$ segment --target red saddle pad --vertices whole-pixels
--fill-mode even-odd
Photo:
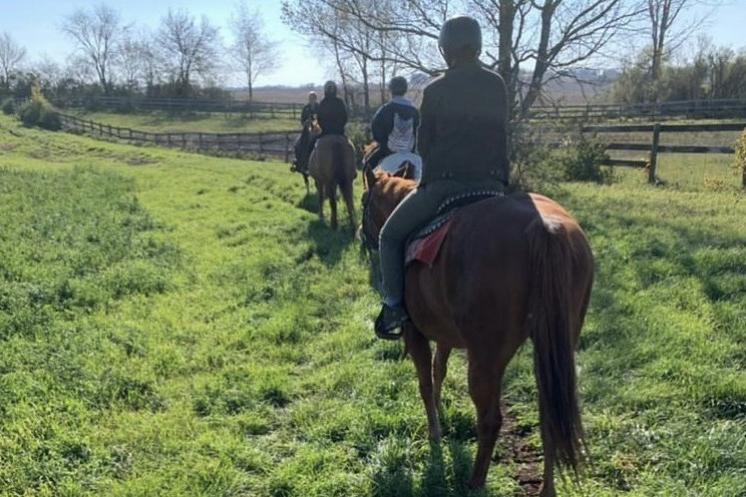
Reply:
[[[416,261],[432,266],[436,259],[443,243],[449,231],[451,225],[452,219],[450,219],[441,226],[425,237],[415,240],[409,244],[406,251],[405,264],[409,264]]]

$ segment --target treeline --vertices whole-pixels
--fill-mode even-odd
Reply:
[[[206,15],[198,18],[185,9],[169,9],[154,30],[128,23],[117,10],[105,4],[73,11],[61,21],[60,29],[73,44],[74,50],[62,64],[46,58],[28,63],[26,50],[8,33],[0,33],[0,93],[20,97],[30,96],[33,85],[39,85],[47,95],[57,100],[63,100],[69,96],[124,95],[143,95],[153,97],[191,97],[226,98],[228,93],[219,86],[220,79],[229,74],[239,74],[248,87],[251,98],[256,79],[277,67],[278,52],[276,43],[266,37],[260,12],[249,9],[246,3],[238,3],[229,20],[230,32],[225,39],[216,25]]]
[[[626,67],[614,86],[612,94],[615,101],[621,103],[634,103],[713,99],[746,99],[746,50],[736,51],[727,47],[717,47],[705,40],[701,40],[693,56],[675,61],[663,61],[657,78],[653,77],[652,67],[653,61],[651,51],[646,51],[633,63]]]
[[[701,19],[716,8],[720,0],[466,0],[282,0],[282,22],[306,38],[319,62],[335,74],[349,107],[370,113],[378,102],[387,98],[386,83],[394,75],[407,75],[415,89],[445,69],[438,47],[439,31],[445,19],[466,11],[478,19],[483,29],[482,63],[500,74],[507,84],[512,119],[529,117],[532,106],[552,102],[551,81],[573,79],[583,84],[583,69],[603,67],[645,47],[646,56],[629,65],[614,94],[618,100],[633,102],[685,98],[735,96],[741,89],[743,55],[723,49],[709,49],[689,64],[674,64],[682,47],[707,25]],[[47,94],[58,99],[67,95],[102,94],[106,95],[139,94],[158,97],[225,97],[219,83],[228,73],[241,73],[252,97],[255,78],[279,66],[277,45],[266,37],[260,15],[245,4],[239,4],[231,15],[227,42],[210,18],[197,18],[185,10],[169,10],[152,32],[125,22],[117,11],[104,4],[70,13],[60,26],[76,48],[62,67],[48,59],[24,67],[24,51],[8,35],[0,36],[0,90],[26,96],[33,81],[38,81]]]

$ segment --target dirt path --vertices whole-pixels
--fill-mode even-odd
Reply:
[[[524,491],[520,495],[531,496],[538,496],[542,481],[543,459],[541,451],[531,446],[528,442],[528,437],[532,431],[520,426],[508,405],[503,405],[504,418],[500,435],[504,449],[503,458],[504,462],[511,462],[518,467],[514,477]]]

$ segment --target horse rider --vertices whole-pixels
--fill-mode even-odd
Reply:
[[[389,84],[389,90],[391,94],[391,100],[380,107],[372,119],[371,129],[374,140],[378,143],[378,147],[368,159],[368,166],[375,169],[384,158],[394,153],[404,153],[414,152],[416,147],[416,136],[420,118],[419,111],[405,95],[408,89],[408,82],[404,77],[399,76],[392,78]]]
[[[324,86],[324,97],[318,106],[317,117],[318,123],[321,128],[321,134],[318,138],[328,135],[345,135],[345,126],[348,120],[348,116],[346,107],[344,103],[337,95],[337,84],[333,81],[327,81]]]
[[[308,126],[309,122],[313,120],[317,113],[318,109],[317,95],[315,91],[310,91],[308,94],[308,102],[303,108],[301,112],[300,123],[304,128]]]
[[[311,128],[312,124],[317,114],[319,105],[317,101],[317,93],[311,90],[308,95],[308,103],[302,108],[300,120],[302,128],[301,134],[294,146],[296,159],[294,166],[294,170],[304,172],[307,168],[308,159],[311,151],[311,141],[312,143]]]
[[[508,185],[509,165],[507,150],[508,106],[506,85],[500,76],[482,67],[479,58],[482,46],[481,30],[478,22],[470,16],[450,18],[442,27],[439,38],[439,49],[449,69],[425,88],[421,108],[421,123],[418,135],[418,150],[423,160],[421,184],[401,202],[384,225],[380,234],[380,253],[383,305],[375,324],[376,333],[382,338],[394,338],[401,336],[394,332],[409,320],[404,305],[404,260],[405,244],[408,237],[432,219],[443,202],[453,196],[486,189],[499,190]]]

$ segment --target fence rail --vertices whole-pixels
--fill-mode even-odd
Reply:
[[[237,152],[282,158],[289,163],[292,149],[297,131],[289,131],[254,133],[211,133],[197,132],[175,133],[155,133],[104,124],[61,113],[60,116],[63,126],[66,130],[89,132],[93,134],[141,143],[150,143],[162,146],[198,150],[202,151],[219,150],[223,152]]]
[[[746,118],[746,99],[719,99],[715,100],[695,100],[649,103],[625,104],[596,104],[557,106],[533,106],[529,115],[533,119],[553,119],[589,121],[607,119],[638,119],[643,118],[655,121],[676,118],[703,119],[737,119]]]
[[[654,183],[657,179],[657,166],[658,154],[663,153],[714,154],[735,154],[735,148],[726,146],[690,145],[664,145],[660,143],[660,136],[662,132],[668,133],[721,132],[736,132],[746,130],[746,121],[734,123],[675,125],[668,125],[659,123],[642,125],[585,126],[580,129],[584,133],[600,134],[609,133],[633,133],[652,132],[651,143],[628,143],[610,142],[606,144],[606,150],[625,151],[643,151],[649,153],[649,160],[641,160],[611,159],[606,164],[627,167],[633,167],[648,168],[648,181]],[[746,169],[743,170],[742,185],[746,189]]]
[[[614,119],[646,119],[652,121],[660,121],[676,118],[703,119],[746,119],[746,99],[715,99],[711,100],[691,100],[653,103],[532,106],[528,116],[534,120],[596,121]],[[100,108],[120,111],[143,110],[155,110],[175,112],[202,112],[241,113],[255,117],[299,119],[303,103],[245,101],[232,99],[210,99],[110,96],[89,96],[85,97],[73,96],[74,97],[52,99],[54,104],[62,108]]]
[[[77,97],[62,99],[52,99],[52,103],[61,108],[101,108],[109,110],[124,111],[144,110],[150,111],[188,112],[240,113],[248,115],[253,118],[263,117],[268,118],[280,118],[295,119],[299,118],[303,105],[295,103],[278,103],[249,101],[204,99],[170,98],[116,97],[99,96],[97,97]]]

